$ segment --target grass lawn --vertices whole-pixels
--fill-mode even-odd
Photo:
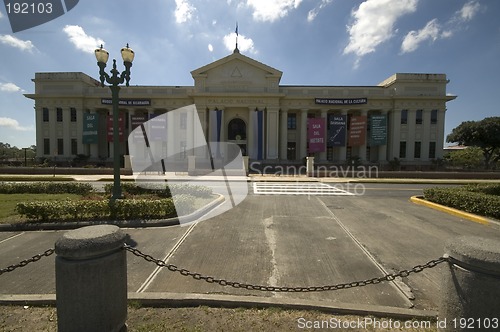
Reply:
[[[78,199],[82,196],[75,194],[0,194],[0,224],[3,223],[5,224],[10,223],[25,221],[27,220],[18,215],[15,210],[16,204],[20,202],[39,201],[54,201],[68,199]]]

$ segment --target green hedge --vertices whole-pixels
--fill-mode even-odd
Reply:
[[[469,185],[456,188],[442,188],[440,187],[424,189],[424,198],[432,202],[461,210],[467,212],[494,218],[500,219],[500,195],[490,193],[498,193],[500,185]]]
[[[24,202],[16,204],[16,212],[30,220],[41,221],[57,221],[68,220],[72,221],[95,220],[136,220],[159,219],[168,218],[176,216],[176,210],[173,199],[168,198],[153,200],[128,199],[112,201],[102,200],[68,200],[52,202],[45,201],[35,202]],[[179,208],[179,212],[188,213],[193,210],[194,197],[186,195],[177,195],[175,201]]]
[[[78,183],[44,182],[18,183],[4,182],[0,182],[0,194],[21,194],[25,193],[36,194],[65,194],[63,193],[73,194],[86,195],[94,191],[92,185],[88,183]]]
[[[190,195],[198,197],[208,197],[212,194],[212,190],[207,187],[198,185],[180,184],[174,184],[168,185],[165,183],[145,183],[140,186],[135,183],[122,183],[121,185],[123,193],[133,195],[144,195],[146,194],[155,195],[159,197],[171,197],[171,191],[173,190],[175,194],[183,194]],[[107,194],[111,194],[113,189],[113,184],[105,184],[104,189]]]

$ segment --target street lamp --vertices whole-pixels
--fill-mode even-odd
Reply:
[[[120,182],[120,153],[119,130],[119,91],[120,89],[119,84],[126,83],[126,86],[129,86],[130,74],[130,70],[134,56],[134,51],[127,46],[121,49],[122,58],[124,62],[125,70],[120,74],[116,67],[116,60],[113,58],[113,69],[110,71],[112,76],[108,75],[105,71],[106,64],[110,55],[102,46],[94,51],[100,70],[99,72],[100,76],[101,86],[104,87],[104,82],[108,83],[112,93],[113,119],[113,166],[114,181],[112,198],[110,199],[114,200],[122,198],[122,194]]]

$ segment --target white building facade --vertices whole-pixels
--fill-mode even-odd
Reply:
[[[457,97],[446,94],[447,79],[445,74],[428,74],[398,73],[374,86],[302,86],[280,85],[282,72],[241,54],[236,50],[233,54],[192,71],[195,86],[138,86],[122,87],[120,93],[121,138],[121,155],[129,155],[127,137],[135,127],[156,116],[187,105],[195,104],[206,141],[216,140],[236,143],[250,159],[271,163],[303,163],[305,156],[314,156],[317,163],[338,164],[356,159],[361,162],[383,164],[396,158],[403,164],[426,165],[443,156],[446,103]],[[110,90],[100,86],[98,81],[83,73],[73,72],[35,73],[35,93],[25,95],[35,101],[37,157],[71,161],[76,155],[88,155],[90,162],[111,162],[113,154],[113,145],[110,132],[110,120],[112,113]],[[165,141],[165,145],[178,143]]]

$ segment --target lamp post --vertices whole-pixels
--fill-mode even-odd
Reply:
[[[113,69],[110,71],[112,75],[108,75],[105,71],[106,64],[110,55],[102,46],[94,51],[100,70],[99,72],[100,76],[101,86],[104,87],[104,82],[108,83],[112,93],[113,119],[113,169],[114,179],[113,192],[111,200],[114,200],[122,198],[122,194],[120,182],[120,153],[119,130],[119,91],[120,89],[119,84],[126,83],[126,86],[129,86],[130,74],[130,70],[134,56],[134,51],[127,46],[121,49],[122,58],[124,62],[125,70],[120,74],[116,67],[116,60],[113,58]]]

